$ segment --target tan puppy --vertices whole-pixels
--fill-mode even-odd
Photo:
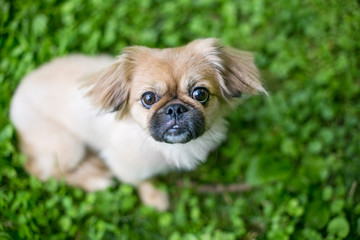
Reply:
[[[154,188],[147,179],[155,175],[173,169],[193,169],[196,165],[205,160],[210,151],[217,147],[225,138],[227,124],[224,118],[241,94],[266,93],[259,80],[259,75],[250,53],[221,46],[216,39],[203,39],[194,41],[183,47],[164,49],[153,49],[135,46],[126,48],[117,59],[104,56],[92,57],[77,55],[56,59],[31,73],[22,81],[13,98],[11,106],[11,119],[18,132],[21,148],[28,158],[26,170],[43,180],[50,177],[63,178],[70,184],[80,186],[90,191],[106,188],[111,182],[112,175],[122,181],[139,187],[140,196],[143,202],[160,210],[168,208],[168,198],[166,194]]]

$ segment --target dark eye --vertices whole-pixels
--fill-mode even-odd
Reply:
[[[192,93],[192,98],[198,101],[203,104],[207,102],[209,98],[209,91],[205,88],[201,87],[199,88],[195,88]]]
[[[145,92],[142,96],[141,101],[144,106],[149,109],[152,105],[156,103],[157,99],[156,94],[152,92]]]

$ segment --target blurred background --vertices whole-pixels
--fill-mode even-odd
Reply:
[[[306,239],[311,240],[360,239],[360,1],[311,0],[259,0],[255,1],[197,0],[160,1],[134,0],[130,1],[70,0],[66,1],[50,0],[36,1],[0,0],[0,239],[205,239]],[[226,45],[253,52],[270,97],[256,96],[248,99],[228,118],[231,124],[228,140],[203,164],[193,172],[175,173],[160,177],[157,186],[170,194],[172,208],[163,214],[141,205],[135,191],[131,186],[119,184],[106,191],[88,194],[77,188],[68,187],[63,183],[52,180],[42,183],[27,174],[21,166],[25,160],[17,148],[16,134],[8,119],[9,100],[22,77],[41,64],[55,57],[77,52],[92,55],[103,53],[117,55],[124,46],[141,45],[159,48],[181,46],[195,38],[217,37]]]

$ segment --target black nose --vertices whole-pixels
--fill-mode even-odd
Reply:
[[[184,105],[180,104],[171,104],[173,105],[169,105],[166,110],[165,113],[170,116],[173,117],[177,118],[181,117],[183,113],[187,112],[188,110]]]

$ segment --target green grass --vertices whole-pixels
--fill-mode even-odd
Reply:
[[[48,0],[40,1],[0,0],[0,197],[0,239],[205,239],[307,239],[360,239],[360,5],[359,1],[314,0],[242,1],[209,0],[149,1],[144,0],[128,1],[72,0],[66,1]],[[256,52],[256,60],[271,96],[259,96],[248,99],[229,118],[231,125],[228,139],[207,161],[193,172],[171,174],[161,177],[158,186],[169,192],[172,200],[172,209],[162,214],[141,205],[134,188],[121,184],[106,191],[89,194],[53,180],[43,183],[28,175],[22,168],[24,158],[17,149],[15,132],[8,119],[9,100],[21,78],[36,67],[54,57],[74,52],[89,54],[109,53],[115,55],[124,47],[130,45],[145,45],[151,47],[169,47],[182,45],[198,37],[218,37],[227,45]],[[245,183],[252,187],[246,192],[201,193],[197,185]]]

